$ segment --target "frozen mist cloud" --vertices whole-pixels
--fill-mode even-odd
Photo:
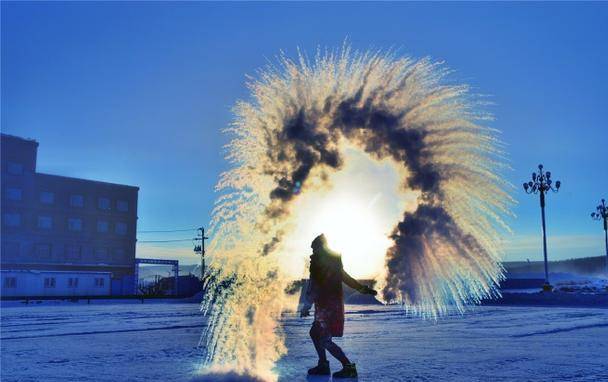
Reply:
[[[277,259],[291,254],[282,252],[283,243],[298,217],[293,214],[293,202],[303,194],[323,193],[330,174],[343,169],[345,144],[355,145],[375,160],[390,159],[397,168],[403,169],[402,185],[405,190],[419,193],[416,209],[403,211],[390,236],[392,244],[386,253],[386,273],[381,283],[384,301],[403,304],[408,311],[426,317],[438,317],[453,309],[463,312],[467,305],[497,294],[497,283],[504,275],[499,262],[502,251],[500,234],[509,229],[502,218],[509,214],[512,201],[500,172],[505,168],[501,144],[496,138],[496,132],[485,125],[491,117],[482,111],[483,105],[464,85],[456,85],[447,80],[449,72],[442,63],[399,56],[390,52],[354,52],[347,45],[340,50],[320,52],[311,60],[301,54],[295,61],[285,57],[261,71],[248,83],[251,99],[236,103],[234,122],[228,130],[234,137],[227,149],[227,158],[233,167],[222,175],[217,187],[221,194],[213,211],[211,253],[213,257],[212,273],[201,309],[211,322],[200,340],[207,350],[204,364],[226,368],[242,375],[259,375],[266,379],[276,379],[270,370],[286,349],[277,322],[288,301],[283,294],[288,278]]]

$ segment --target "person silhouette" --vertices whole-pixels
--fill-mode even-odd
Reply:
[[[310,335],[319,358],[317,366],[308,370],[308,375],[330,375],[329,361],[326,356],[326,350],[342,363],[342,370],[334,373],[333,378],[353,378],[357,377],[356,365],[350,361],[340,347],[332,341],[332,337],[342,337],[344,326],[344,303],[342,282],[361,293],[374,295],[378,294],[375,290],[358,282],[344,271],[340,254],[336,253],[329,249],[325,236],[321,234],[312,241],[311,246],[313,253],[310,257],[310,275],[303,305],[300,312],[300,317],[308,317],[313,303],[315,307],[313,324],[310,330]]]

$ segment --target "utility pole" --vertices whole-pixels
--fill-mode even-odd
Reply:
[[[592,219],[597,220],[603,220],[603,226],[605,233],[605,237],[606,259],[606,271],[608,275],[608,207],[606,203],[605,199],[601,199],[601,204],[596,207],[596,212],[592,212],[591,215]]]
[[[201,227],[197,229],[199,233],[197,237],[193,239],[196,243],[196,241],[200,241],[201,243],[200,245],[196,244],[195,243],[194,252],[201,255],[201,268],[200,279],[204,281],[205,271],[205,240],[209,239],[205,235],[205,231],[204,227]]]
[[[533,172],[532,175],[532,181],[523,183],[523,187],[526,193],[531,194],[535,194],[540,193],[540,200],[542,224],[543,246],[545,279],[545,283],[543,286],[543,291],[551,291],[552,287],[549,281],[547,250],[545,215],[545,194],[550,190],[554,192],[558,191],[561,185],[561,181],[556,181],[555,187],[552,186],[551,173],[550,171],[543,172],[543,164],[538,165],[539,173]]]

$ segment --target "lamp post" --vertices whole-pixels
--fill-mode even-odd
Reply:
[[[551,172],[547,171],[543,171],[543,164],[538,165],[539,173],[533,172],[532,175],[532,181],[523,183],[523,187],[526,193],[531,194],[540,194],[540,200],[542,223],[543,247],[545,278],[545,283],[543,286],[543,291],[551,291],[552,287],[549,282],[548,268],[546,235],[545,212],[545,194],[549,191],[557,192],[561,185],[561,181],[556,181],[554,187],[551,177]]]
[[[606,268],[608,274],[608,207],[606,204],[605,199],[601,199],[601,204],[596,207],[596,212],[592,212],[591,215],[592,219],[597,220],[603,220],[603,226],[605,233],[606,259]]]

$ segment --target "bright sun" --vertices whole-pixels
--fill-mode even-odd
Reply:
[[[293,232],[286,238],[282,257],[285,266],[294,277],[305,277],[305,265],[311,252],[310,243],[319,233],[324,233],[328,240],[330,248],[342,254],[343,263],[346,271],[357,278],[380,278],[384,273],[384,254],[392,242],[388,237],[405,209],[415,207],[418,193],[402,191],[397,167],[390,160],[378,161],[372,160],[368,155],[353,147],[349,147],[344,151],[345,167],[340,171],[330,175],[329,182],[331,189],[305,192],[295,203],[293,213],[295,226]]]

